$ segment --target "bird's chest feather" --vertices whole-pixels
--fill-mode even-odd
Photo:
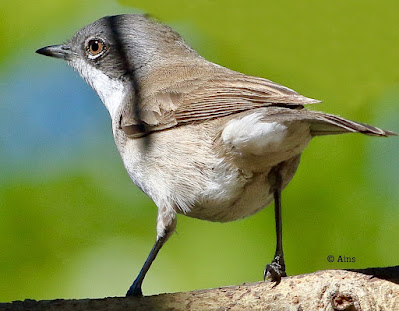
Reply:
[[[202,159],[187,155],[173,158],[167,157],[167,159],[149,155],[145,160],[138,155],[132,157],[133,153],[128,151],[133,149],[129,148],[121,154],[124,164],[131,178],[155,203],[159,207],[166,207],[187,216],[211,221],[226,222],[246,217],[255,213],[270,204],[272,197],[267,177],[268,171],[255,174],[241,170],[234,165],[218,157],[208,157],[205,166]]]
[[[268,175],[272,165],[262,164],[262,170],[256,171],[240,167],[220,150],[220,144],[227,149],[221,137],[221,131],[212,133],[202,133],[208,129],[200,126],[187,126],[152,134],[150,147],[145,149],[145,145],[141,139],[126,139],[122,142],[117,143],[125,166],[131,178],[155,203],[160,208],[167,208],[191,217],[213,221],[226,222],[246,217],[257,212],[271,203],[273,196],[270,190]],[[298,163],[294,161],[283,177],[285,185],[292,178]],[[119,135],[114,132],[116,141]],[[219,141],[214,138],[219,136]]]

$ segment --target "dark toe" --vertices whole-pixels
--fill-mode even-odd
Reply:
[[[281,282],[281,278],[286,276],[286,273],[282,266],[276,262],[272,262],[271,264],[267,264],[264,271],[264,280],[267,278],[274,282],[276,282],[276,284],[279,284]]]
[[[129,289],[126,294],[127,298],[129,296],[137,297],[141,297],[143,296],[141,288],[141,286],[137,286],[134,282],[131,287]]]

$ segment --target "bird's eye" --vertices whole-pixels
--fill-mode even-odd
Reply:
[[[105,49],[105,45],[103,41],[99,39],[93,39],[89,41],[88,40],[87,50],[90,57],[91,55],[91,58],[95,58],[99,56],[103,53]]]

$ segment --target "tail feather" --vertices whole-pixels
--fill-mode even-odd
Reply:
[[[311,132],[313,136],[327,135],[354,132],[358,132],[366,135],[375,136],[386,136],[398,135],[391,131],[381,129],[364,123],[348,120],[341,117],[329,114],[316,112],[315,119],[309,120],[311,124]]]
[[[310,125],[311,135],[316,136],[337,134],[350,133],[360,133],[372,136],[393,136],[398,134],[391,131],[381,129],[364,123],[348,120],[338,116],[321,112],[302,109],[291,109],[280,107],[269,107],[264,110],[265,114],[262,120],[269,121],[275,121],[279,122],[290,121],[307,121]]]

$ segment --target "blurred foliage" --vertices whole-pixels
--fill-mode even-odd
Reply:
[[[91,90],[61,62],[33,55],[33,51],[41,46],[59,43],[67,39],[79,28],[102,16],[127,12],[146,12],[176,29],[203,56],[219,64],[249,74],[265,77],[290,87],[307,96],[323,100],[324,104],[311,107],[397,131],[399,111],[399,26],[397,22],[398,1],[293,1],[187,1],[122,0],[118,3],[107,1],[57,1],[42,0],[34,2],[2,1],[0,5],[2,48],[0,52],[0,271],[0,300],[95,297],[123,295],[143,263],[155,239],[156,208],[153,203],[132,184],[124,170],[112,140],[107,113]],[[399,144],[397,138],[375,139],[358,135],[316,138],[304,153],[297,175],[283,194],[284,242],[288,273],[295,274],[330,268],[349,268],[396,265],[399,252],[393,245],[399,235],[398,217],[399,189]],[[268,208],[257,215],[244,220],[226,224],[211,223],[179,216],[177,232],[162,250],[144,282],[144,294],[214,287],[261,280],[265,264],[273,258],[275,244],[273,208]],[[326,258],[330,255],[356,257],[356,263],[329,263]]]

